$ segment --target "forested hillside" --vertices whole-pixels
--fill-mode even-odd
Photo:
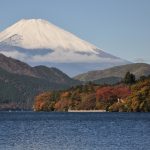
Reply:
[[[49,68],[44,66],[40,66],[32,67],[25,63],[0,54],[0,110],[4,110],[15,109],[15,110],[22,109],[32,109],[33,102],[34,98],[34,96],[41,92],[43,92],[49,90],[56,90],[65,89],[78,84],[81,82],[72,79],[64,73],[56,68]]]
[[[128,72],[127,73],[122,83],[119,83],[115,85],[99,85],[91,83],[70,88],[70,89],[62,91],[51,91],[39,94],[39,95],[35,97],[34,110],[37,111],[58,111],[79,110],[99,110],[126,112],[146,112],[150,111],[150,76],[146,77],[142,76],[139,80],[136,81],[134,75]]]

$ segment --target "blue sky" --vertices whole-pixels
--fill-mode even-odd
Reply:
[[[150,63],[150,0],[0,0],[0,31],[1,31],[10,25],[23,18],[40,18],[45,19],[64,29],[69,31],[75,34],[81,38],[93,44],[107,52],[133,62],[143,62]]]

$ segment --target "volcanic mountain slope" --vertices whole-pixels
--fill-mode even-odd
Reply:
[[[72,79],[62,72],[56,68],[49,68],[44,66],[40,66],[32,67],[23,62],[14,59],[9,57],[7,57],[2,54],[0,54],[0,109],[13,109],[11,108],[18,109],[31,109],[33,102],[34,96],[40,92],[46,91],[49,90],[55,90],[67,88],[80,83],[81,82]]]
[[[91,70],[96,69],[106,68],[111,66],[130,63],[129,62],[121,59],[105,52],[101,50],[95,46],[79,38],[71,33],[64,30],[52,24],[47,21],[40,19],[23,19],[8,28],[0,33],[0,52],[4,54],[28,63],[34,65],[44,65],[57,67],[67,73],[71,75]]]
[[[92,71],[82,74],[79,75],[74,78],[77,79],[81,81],[92,81],[96,82],[94,81],[100,82],[102,78],[103,79],[103,83],[105,78],[105,83],[106,81],[108,84],[108,80],[112,80],[112,78],[117,78],[114,80],[118,81],[125,76],[126,72],[130,71],[132,73],[137,77],[135,78],[140,78],[138,77],[145,75],[143,76],[147,76],[150,75],[150,66],[149,64],[141,63],[136,63],[132,64],[124,65],[113,67],[108,69],[102,70],[98,70]],[[107,79],[107,82],[106,80]]]

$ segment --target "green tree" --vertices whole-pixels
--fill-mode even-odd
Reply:
[[[135,83],[135,75],[133,74],[128,71],[125,76],[124,79],[124,83],[127,84],[131,84]]]

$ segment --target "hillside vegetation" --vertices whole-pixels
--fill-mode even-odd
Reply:
[[[12,59],[14,58],[7,57],[1,54],[0,55],[0,110],[7,110],[12,109],[10,110],[17,109],[32,109],[33,101],[36,94],[49,90],[56,90],[65,89],[71,87],[71,86],[79,84],[80,82],[73,79],[72,79],[64,73],[56,68],[51,68],[43,66],[40,66],[32,67],[25,63],[18,60]]]
[[[82,74],[79,75],[73,78],[80,80],[80,81],[84,81],[86,82],[91,81],[95,82],[99,80],[100,83],[101,79],[105,79],[106,84],[107,83],[111,83],[112,81],[111,79],[115,77],[119,79],[123,79],[125,74],[129,71],[129,72],[133,73],[136,77],[138,79],[139,77],[145,75],[143,76],[148,76],[150,73],[150,66],[149,64],[141,63],[135,63],[131,64],[118,66],[103,70],[98,70],[92,71]],[[118,80],[117,79],[115,83],[117,83]]]
[[[135,81],[135,76],[129,72],[127,72],[127,73],[122,83],[121,83],[114,85],[99,85],[91,83],[70,88],[70,89],[62,91],[51,91],[39,94],[39,95],[35,97],[34,110],[37,111],[59,111],[78,110],[103,110],[119,112],[146,112],[150,111],[150,76],[146,77],[142,76],[139,80]]]

